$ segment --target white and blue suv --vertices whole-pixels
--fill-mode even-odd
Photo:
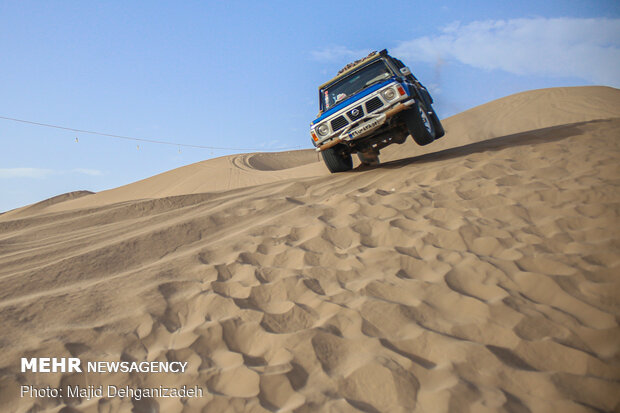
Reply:
[[[311,124],[310,134],[316,150],[321,152],[326,165],[332,173],[352,170],[352,154],[356,153],[363,164],[379,164],[379,150],[393,143],[404,143],[408,135],[412,136],[415,142],[420,145],[426,145],[444,135],[444,130],[439,119],[432,106],[433,101],[427,90],[401,61],[388,55],[387,49],[380,52],[374,52],[365,58],[348,65],[334,78],[319,87],[319,115]]]

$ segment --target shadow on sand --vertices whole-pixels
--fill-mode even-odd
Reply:
[[[584,131],[584,126],[593,124],[610,122],[613,119],[598,120],[568,124],[544,128],[503,136],[448,149],[421,155],[388,162],[375,166],[360,166],[355,169],[357,171],[363,171],[375,169],[393,169],[400,168],[414,163],[418,164],[462,157],[477,153],[489,151],[497,151],[505,148],[551,142],[557,141],[582,134]]]

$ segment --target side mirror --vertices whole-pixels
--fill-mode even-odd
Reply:
[[[408,67],[404,67],[400,69],[401,74],[404,76],[408,76],[412,74],[409,68]]]

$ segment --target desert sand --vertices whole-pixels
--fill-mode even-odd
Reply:
[[[10,412],[314,412],[592,412],[620,410],[620,90],[601,86],[532,90],[484,104],[444,120],[447,136],[425,147],[411,141],[384,149],[379,167],[358,167],[352,172],[330,175],[313,150],[270,154],[260,153],[228,156],[183,167],[128,185],[95,194],[84,191],[67,194],[0,215],[0,410]],[[20,373],[20,358],[49,356],[112,361],[188,361],[185,374]],[[202,399],[20,398],[21,384],[58,387],[74,384],[153,387],[161,385],[203,387]]]

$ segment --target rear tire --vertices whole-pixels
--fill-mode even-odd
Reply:
[[[421,101],[416,101],[412,107],[406,111],[405,118],[406,123],[409,133],[417,144],[423,146],[433,142],[435,135],[435,128],[434,123],[431,119],[431,117]]]
[[[369,166],[376,166],[380,164],[379,154],[378,151],[368,151],[370,152],[361,153],[363,152],[358,152],[358,158],[361,164]]]
[[[324,162],[331,173],[335,173],[348,171],[352,169],[353,165],[351,154],[348,149],[345,145],[337,145],[321,152]]]

